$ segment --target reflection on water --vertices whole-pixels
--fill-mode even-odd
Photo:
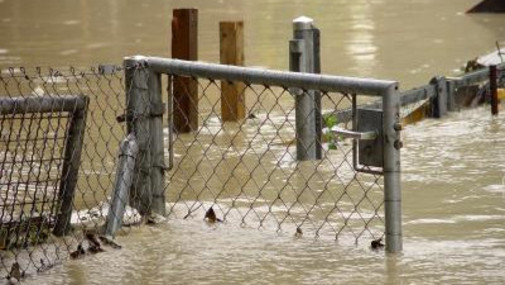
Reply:
[[[482,109],[453,114],[442,120],[429,120],[407,128],[403,135],[406,147],[403,152],[403,181],[405,250],[401,256],[386,258],[384,252],[371,252],[365,242],[352,246],[343,245],[345,241],[292,237],[293,228],[280,233],[238,227],[233,221],[211,228],[198,217],[186,220],[170,220],[165,226],[134,228],[129,235],[118,238],[125,248],[64,264],[27,280],[26,284],[99,284],[110,282],[130,284],[147,283],[158,284],[226,281],[230,283],[395,283],[461,283],[465,281],[480,283],[499,283],[505,280],[503,265],[505,258],[505,171],[504,117],[490,118],[488,110]],[[494,41],[503,39],[505,19],[502,15],[464,15],[463,11],[475,4],[475,0],[418,1],[410,0],[302,1],[268,0],[174,1],[24,0],[0,0],[0,67],[15,66],[86,66],[99,63],[120,63],[122,57],[130,54],[169,55],[170,20],[171,10],[176,7],[196,7],[200,9],[200,59],[207,61],[218,62],[218,20],[245,19],[246,65],[287,69],[287,43],[291,36],[291,20],[302,14],[313,17],[322,34],[322,68],[325,73],[398,79],[404,88],[425,83],[435,74],[449,74],[467,60],[494,48]]]
[[[371,17],[372,9],[373,9],[369,3],[362,3],[364,4],[350,6],[351,27],[350,38],[346,45],[346,54],[350,56],[354,60],[355,64],[351,69],[358,73],[361,72],[372,77],[377,64],[376,60],[377,46],[375,46],[374,32],[375,26],[373,17]]]

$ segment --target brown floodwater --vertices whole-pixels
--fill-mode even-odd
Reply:
[[[132,228],[127,235],[118,237],[123,249],[64,263],[38,275],[27,277],[26,284],[149,284],[296,283],[409,284],[442,283],[456,284],[473,283],[505,283],[505,155],[504,116],[491,117],[486,107],[451,114],[442,120],[427,120],[408,127],[402,134],[405,144],[402,154],[404,253],[395,257],[369,250],[367,242],[352,246],[327,238],[315,239],[311,237],[293,238],[292,232],[280,233],[226,223],[211,228],[199,219],[171,219],[161,226]],[[82,0],[0,0],[0,69],[15,66],[85,67],[102,63],[120,64],[124,56],[136,54],[170,56],[170,25],[172,8],[195,7],[199,9],[199,59],[216,63],[219,59],[218,22],[225,20],[245,20],[246,65],[286,70],[288,66],[288,40],[292,37],[291,20],[301,15],[312,17],[321,31],[322,67],[323,73],[398,80],[403,89],[424,84],[436,74],[455,75],[466,61],[494,49],[496,41],[505,37],[505,17],[501,15],[467,15],[463,13],[478,1],[472,0],[365,0],[345,1],[255,0],[182,1]]]

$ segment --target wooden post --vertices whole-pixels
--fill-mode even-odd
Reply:
[[[244,26],[242,21],[237,22],[220,22],[220,63],[229,65],[242,66],[244,65],[244,34],[243,30]],[[221,81],[221,105],[222,121],[235,121],[244,119],[246,115],[245,96],[245,84],[238,82],[231,82]]]
[[[198,128],[198,85],[196,80],[188,77],[174,77],[173,86],[173,104],[173,117],[175,130],[180,133],[188,133]],[[198,49],[197,40],[198,16],[198,10],[194,9],[173,9],[172,32],[172,58],[186,60],[196,61]]]
[[[490,83],[491,103],[491,111],[492,115],[498,115],[499,110],[498,109],[498,101],[497,80],[497,69],[496,65],[490,65],[489,68],[489,74],[490,80],[489,78]]]
[[[59,190],[58,199],[59,202],[57,218],[55,226],[52,233],[57,236],[63,236],[67,234],[71,231],[71,220],[73,204],[78,177],[78,173],[80,164],[83,140],[85,132],[87,105],[88,107],[89,97],[81,96],[78,100],[83,100],[86,107],[81,109],[77,109],[73,112],[68,132],[68,136],[66,140],[62,174]]]

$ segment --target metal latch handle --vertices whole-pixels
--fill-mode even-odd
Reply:
[[[378,135],[377,131],[358,132],[340,128],[332,128],[331,132],[342,137],[347,138],[362,140],[374,140],[376,139]]]

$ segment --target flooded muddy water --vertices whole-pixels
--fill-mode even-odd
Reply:
[[[402,152],[404,250],[401,255],[391,256],[370,250],[367,243],[350,246],[327,236],[318,240],[311,237],[293,238],[293,231],[278,232],[240,226],[238,222],[209,226],[200,219],[171,219],[164,225],[128,229],[128,234],[117,237],[123,248],[83,259],[66,261],[50,270],[27,278],[25,284],[237,284],[299,284],[378,284],[422,284],[437,283],[460,284],[499,284],[505,281],[505,116],[491,117],[487,107],[453,113],[441,120],[430,119],[407,127],[402,134],[405,146]],[[172,1],[24,0],[0,0],[0,69],[16,66],[84,67],[101,63],[121,63],[122,57],[135,54],[170,56],[170,25],[172,8],[199,7],[199,59],[215,63],[219,59],[218,22],[222,20],[245,20],[246,65],[286,70],[288,66],[288,40],[292,37],[291,20],[301,15],[312,17],[321,30],[322,66],[323,73],[398,80],[403,89],[425,84],[436,74],[455,75],[466,61],[494,49],[496,40],[502,40],[505,35],[505,15],[467,15],[463,12],[477,3],[473,0],[408,0],[304,1],[268,0]]]

